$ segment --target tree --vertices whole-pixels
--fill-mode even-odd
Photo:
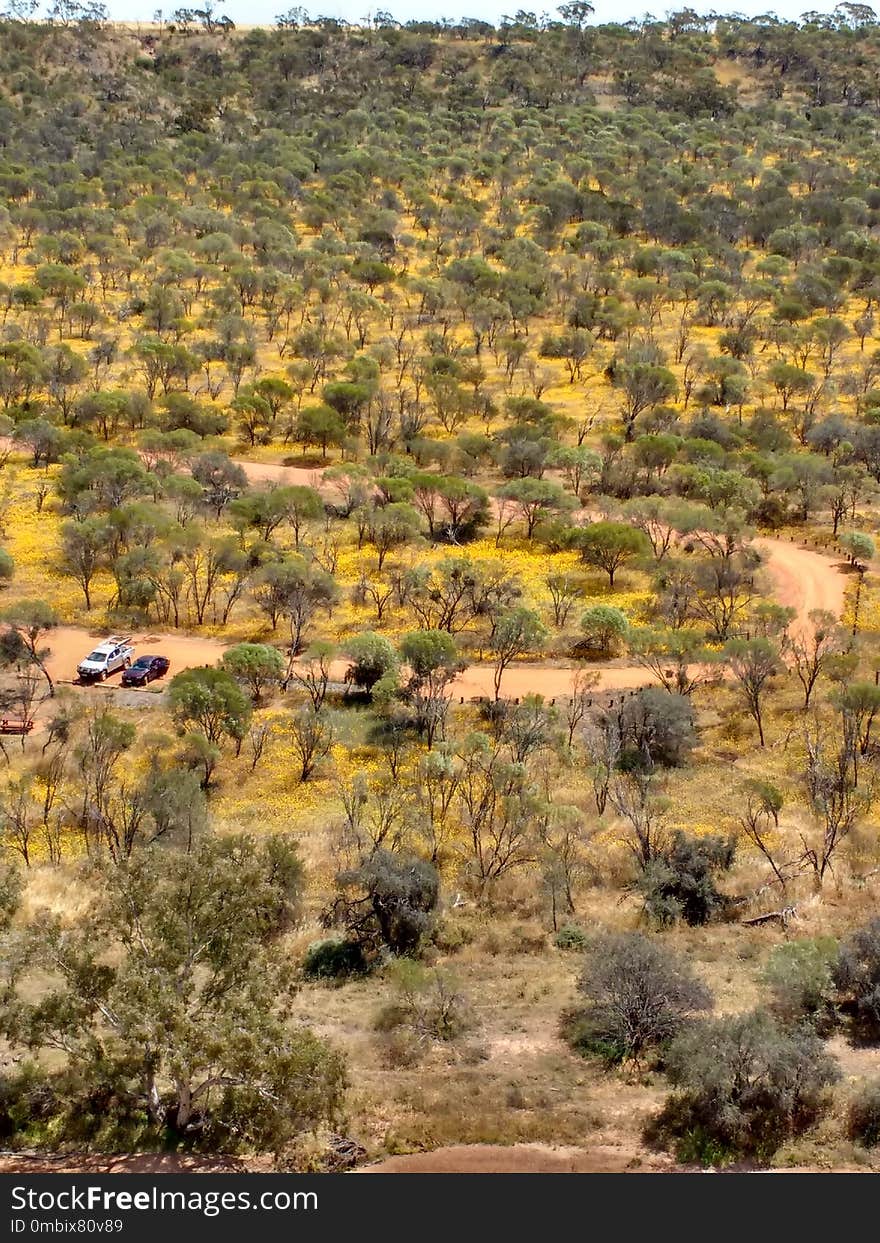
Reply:
[[[310,645],[303,658],[301,665],[292,669],[292,678],[307,691],[313,710],[319,712],[325,702],[331,675],[331,663],[336,654],[336,647],[330,642],[319,641]]]
[[[802,778],[810,809],[820,828],[818,839],[811,845],[802,833],[803,853],[799,863],[812,868],[815,885],[820,888],[828,872],[833,873],[838,851],[871,807],[876,793],[874,780],[860,784],[858,761],[858,728],[856,715],[844,709],[840,721],[840,736],[836,740],[829,732],[823,732],[818,724],[805,730],[805,762]]]
[[[735,843],[733,839],[716,836],[696,837],[679,831],[675,833],[670,844],[654,858],[639,878],[639,887],[643,895],[647,913],[661,923],[670,924],[680,919],[692,926],[699,926],[707,923],[727,906],[727,899],[716,887],[716,875],[729,869],[734,861]]]
[[[289,524],[294,533],[294,547],[299,550],[302,530],[306,523],[318,519],[324,512],[323,500],[315,489],[305,486],[294,485],[274,487],[248,493],[231,501],[229,511],[233,523],[242,530],[249,528],[256,529],[266,542],[282,525]]]
[[[458,749],[455,793],[458,815],[464,831],[461,849],[480,904],[489,900],[498,882],[515,870],[536,861],[541,829],[545,826],[551,808],[532,786],[524,764],[512,760],[506,748],[493,747],[486,735],[477,733],[467,737]]]
[[[769,639],[758,638],[749,640],[736,639],[729,641],[724,650],[724,655],[732,674],[738,683],[748,711],[757,725],[760,746],[765,747],[763,720],[764,699],[772,679],[780,670],[779,652]]]
[[[3,611],[2,618],[16,638],[11,650],[6,637],[2,638],[2,658],[18,663],[24,658],[38,667],[46,680],[50,696],[54,696],[54,684],[47,665],[51,650],[48,646],[43,646],[41,642],[57,628],[59,619],[53,607],[44,601],[36,599],[23,599]]]
[[[695,713],[693,704],[687,696],[653,687],[645,687],[626,698],[625,702],[616,711],[607,710],[606,717],[619,733],[622,763],[627,767],[649,772],[657,765],[676,767],[684,762],[695,743]]]
[[[620,609],[606,605],[594,605],[583,612],[580,623],[585,643],[591,650],[604,655],[611,653],[614,648],[625,643],[629,634],[629,624],[625,615]]]
[[[219,518],[223,510],[247,484],[247,478],[241,466],[231,460],[225,453],[213,451],[199,455],[193,462],[191,468],[193,478],[202,485],[206,502]]]
[[[181,730],[197,730],[215,749],[226,738],[232,739],[239,747],[246,734],[252,714],[251,703],[229,672],[221,668],[201,667],[182,671],[172,678],[167,694],[171,715]],[[206,764],[206,782],[211,777]]]
[[[767,378],[781,398],[783,411],[788,410],[792,397],[809,391],[814,381],[814,376],[805,370],[791,364],[783,362],[777,362],[770,365],[767,371]]]
[[[298,778],[301,783],[310,779],[320,761],[329,755],[336,740],[336,732],[331,718],[325,710],[316,710],[311,704],[294,712],[287,722],[293,752],[296,756],[300,767]]]
[[[608,521],[598,521],[578,532],[576,543],[582,559],[586,564],[603,570],[609,575],[609,587],[613,588],[617,571],[635,559],[647,555],[650,549],[648,540],[644,533],[629,525]]]
[[[337,597],[338,591],[334,578],[313,562],[307,562],[302,556],[291,554],[279,560],[267,562],[258,572],[255,596],[260,607],[268,616],[274,631],[280,619],[286,620],[289,632],[289,664],[284,686],[290,681],[293,660],[302,648],[307,633],[318,611],[323,608],[329,612]]]
[[[766,1161],[786,1139],[803,1131],[822,1114],[825,1103],[825,1090],[841,1076],[836,1061],[827,1053],[815,1032],[804,1026],[786,1031],[766,1010],[700,1021],[680,1034],[669,1049],[665,1070],[677,1091],[665,1107],[657,1128],[677,1142],[680,1153],[690,1159],[714,1160],[746,1155]]]
[[[168,1131],[189,1144],[210,1133],[218,1148],[245,1144],[280,1151],[300,1129],[333,1119],[342,1099],[346,1078],[342,1059],[306,1029],[287,1024],[293,981],[286,959],[275,947],[276,936],[288,925],[301,887],[301,869],[292,843],[278,835],[259,841],[237,833],[202,839],[190,852],[143,851],[122,866],[102,866],[87,889],[90,908],[69,927],[42,910],[30,923],[6,984],[15,1002],[3,1010],[4,1035],[15,1047],[36,1053],[49,1048],[64,1050],[70,1091],[107,1092],[121,1124],[129,1110],[143,1109],[157,1135]],[[37,1001],[28,1000],[28,973],[36,965],[48,979]]]
[[[402,502],[396,502],[372,509],[367,520],[367,531],[369,540],[375,547],[377,554],[377,567],[380,572],[389,553],[412,542],[418,534],[420,523],[418,512],[409,504]]]
[[[845,647],[844,637],[835,615],[825,610],[812,610],[808,615],[809,628],[787,641],[787,647],[791,655],[794,669],[804,691],[804,710],[808,709],[813,690],[822,672],[827,668],[833,657],[839,654]]]
[[[54,299],[59,315],[59,336],[63,335],[64,322],[69,305],[86,286],[85,277],[66,265],[53,263],[39,266],[35,274],[35,282],[48,296]]]
[[[83,592],[86,610],[91,611],[91,588],[95,577],[104,562],[107,550],[108,534],[106,524],[100,518],[87,518],[82,521],[67,521],[62,525],[60,569],[75,580]]]
[[[663,366],[651,362],[634,359],[613,365],[611,377],[613,385],[621,391],[623,398],[622,415],[626,442],[631,442],[634,437],[636,419],[645,411],[669,400],[677,392],[678,384],[674,374]]]
[[[561,446],[553,451],[550,464],[561,470],[566,483],[574,497],[580,497],[583,485],[591,482],[598,474],[601,468],[601,459],[595,452],[582,445],[575,446]]]
[[[874,540],[870,536],[857,532],[846,532],[839,537],[839,542],[847,553],[852,564],[867,563],[873,558],[875,550]]]
[[[555,626],[560,629],[565,626],[577,600],[584,595],[584,584],[581,576],[565,573],[550,573],[545,580],[550,596],[553,612],[553,618]]]
[[[428,747],[432,747],[437,736],[442,735],[449,703],[448,687],[464,666],[459,654],[454,637],[446,631],[428,629],[410,632],[404,635],[399,645],[399,657],[411,672],[403,693],[414,704],[417,727],[425,736]]]
[[[514,659],[536,648],[545,640],[547,632],[538,615],[532,610],[520,606],[501,614],[489,640],[489,649],[495,656],[494,688],[496,703],[499,699],[501,682],[505,670]]]
[[[225,650],[221,659],[221,667],[233,677],[235,681],[249,689],[254,705],[258,705],[262,701],[264,693],[270,688],[279,684],[283,678],[285,667],[284,658],[277,648],[265,644],[241,643]]]
[[[712,683],[718,679],[717,661],[714,655],[697,632],[686,628],[661,632],[648,629],[638,629],[630,632],[630,648],[638,664],[651,671],[665,691],[690,696],[700,686]]]
[[[344,443],[346,432],[344,420],[336,410],[329,406],[321,405],[307,407],[298,414],[293,431],[293,438],[307,449],[313,445],[318,445],[321,450],[322,460],[326,462],[328,446],[340,446]]]
[[[384,636],[368,631],[354,636],[349,642],[346,648],[346,653],[352,662],[346,674],[346,681],[350,682],[360,689],[370,692],[380,680],[394,674],[397,669],[397,657],[391,642]]]
[[[504,486],[499,493],[500,497],[511,502],[525,523],[527,539],[532,539],[537,524],[552,515],[564,513],[571,510],[575,504],[574,500],[556,483],[546,480],[527,478],[512,481]]]
[[[579,989],[588,1006],[579,1015],[576,1029],[577,1043],[586,1051],[595,1053],[613,1065],[631,1061],[639,1068],[647,1056],[668,1044],[683,1028],[693,1014],[709,1009],[712,1000],[709,990],[695,977],[687,963],[656,940],[639,933],[609,933],[598,935],[589,946]]]
[[[778,829],[780,812],[784,803],[783,795],[772,783],[758,779],[753,779],[745,783],[743,791],[746,800],[744,809],[738,821],[748,839],[755,845],[768,862],[783,891],[786,887],[788,879],[768,842],[772,829]]]
[[[394,852],[381,848],[374,851],[356,867],[340,874],[337,882],[345,898],[338,916],[345,924],[349,935],[374,952],[383,945],[396,955],[413,955],[433,928],[440,889],[440,877],[434,865],[414,855]]]

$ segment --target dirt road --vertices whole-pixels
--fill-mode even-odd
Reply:
[[[169,676],[183,669],[216,664],[229,644],[216,639],[182,635],[171,632],[139,631],[130,635],[137,655],[162,654],[171,661]],[[535,663],[522,663],[507,669],[501,686],[504,696],[512,698],[538,692],[548,698],[570,695],[573,669],[565,666],[554,667]],[[49,638],[52,651],[47,663],[50,675],[60,684],[76,682],[76,666],[98,641],[106,637],[106,631],[60,626]],[[456,697],[494,696],[493,669],[490,665],[471,665],[452,683],[451,692]],[[651,675],[641,668],[622,666],[607,668],[596,667],[600,677],[598,689],[610,690],[645,685],[651,682]],[[331,663],[331,677],[336,681],[342,682],[349,662],[342,659]],[[119,686],[120,674],[108,678],[107,686]],[[164,683],[156,681],[150,687],[159,689]]]
[[[235,463],[243,469],[249,483],[254,484],[269,483],[285,485],[301,485],[314,487],[320,490],[326,490],[326,485],[322,485],[321,477],[324,467],[309,468],[286,466],[282,464],[257,462],[241,459],[234,459]]]
[[[840,617],[843,611],[848,565],[839,559],[808,550],[782,540],[761,537],[753,540],[753,544],[765,557],[764,568],[773,581],[773,594],[778,604],[795,609],[797,615],[791,627],[791,632],[802,634],[810,628],[809,613],[820,608]]]
[[[839,560],[779,540],[760,538],[754,542],[765,556],[765,569],[773,583],[773,594],[780,604],[795,608],[797,615],[791,629],[802,634],[810,625],[808,613],[819,608],[841,615],[847,578]],[[158,653],[170,658],[172,673],[191,667],[217,664],[228,644],[216,639],[189,636],[170,632],[141,631],[131,636],[138,655]],[[575,667],[521,661],[506,669],[500,690],[505,698],[520,698],[529,693],[540,693],[548,699],[570,695]],[[48,663],[51,676],[62,683],[75,680],[77,664],[106,632],[61,626],[51,637],[52,654]],[[597,691],[632,689],[651,684],[654,676],[637,665],[597,665]],[[494,668],[489,664],[472,664],[451,685],[452,696],[466,699],[479,696],[494,697]],[[342,681],[348,663],[342,659],[332,665],[332,678]],[[119,684],[117,674],[109,684]]]

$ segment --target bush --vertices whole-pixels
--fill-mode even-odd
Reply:
[[[594,939],[587,953],[586,962],[579,988],[589,1004],[577,1019],[573,1035],[574,1042],[582,1051],[595,1054],[611,1064],[619,1064],[629,1060],[639,1064],[649,1052],[657,1050],[676,1036],[691,1015],[709,1008],[712,999],[709,990],[693,975],[687,963],[654,939],[635,932],[606,934]]]
[[[645,688],[628,698],[620,714],[620,727],[622,746],[620,766],[625,769],[648,768],[658,765],[673,767],[683,764],[695,743],[694,714],[693,706],[687,697],[658,688]]]
[[[678,1036],[668,1050],[665,1070],[677,1091],[667,1101],[651,1132],[673,1143],[679,1158],[717,1164],[741,1155],[767,1161],[785,1140],[804,1131],[823,1113],[825,1089],[839,1078],[839,1069],[813,1029],[805,1025],[787,1031],[765,1010],[697,1022]]]
[[[362,946],[358,942],[336,938],[330,938],[309,945],[302,968],[306,977],[312,979],[333,979],[340,980],[364,973],[367,969],[367,963]]]
[[[880,918],[876,918],[863,928],[857,931],[842,945],[833,974],[842,1007],[851,1017],[854,1034],[867,1041],[880,1040]]]
[[[451,1042],[464,1033],[472,1022],[468,1001],[445,972],[435,969],[427,970],[411,960],[401,960],[393,964],[390,975],[394,991],[393,999],[381,1007],[374,1021],[375,1030],[388,1034],[402,1028],[410,1033],[414,1040],[423,1045],[431,1041]]]
[[[440,884],[438,870],[428,861],[406,853],[377,849],[356,868],[339,875],[338,883],[343,892],[344,917],[351,935],[366,949],[377,950],[383,945],[398,956],[417,952],[423,939],[429,937],[433,929]]]
[[[351,662],[346,675],[346,681],[369,693],[383,678],[395,672],[397,667],[397,658],[393,647],[386,637],[370,631],[365,631],[356,635],[349,641],[346,650]]]
[[[472,928],[458,920],[447,917],[439,920],[433,931],[431,939],[433,945],[443,954],[454,954],[472,942],[473,938]]]
[[[762,978],[770,993],[772,1008],[782,1021],[790,1024],[805,1021],[811,1022],[819,1031],[827,1032],[834,1019],[833,999],[834,995],[833,969],[838,953],[837,943],[832,937],[788,942],[775,948],[768,959]]]
[[[585,637],[584,646],[593,653],[605,655],[624,645],[629,629],[629,624],[624,613],[616,607],[605,605],[596,605],[587,609],[582,615],[580,624]]]
[[[852,1102],[849,1112],[849,1136],[866,1147],[872,1147],[880,1144],[880,1080],[874,1080],[864,1085],[860,1098]]]
[[[589,941],[588,936],[579,926],[568,924],[561,927],[554,936],[554,945],[561,950],[583,950],[587,948]]]
[[[638,880],[647,913],[662,923],[670,924],[682,919],[691,926],[702,926],[726,907],[728,900],[716,887],[715,877],[718,872],[729,870],[734,860],[735,844],[732,839],[715,836],[700,838],[677,831],[669,848],[651,862]]]

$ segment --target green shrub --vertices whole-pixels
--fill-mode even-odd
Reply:
[[[834,981],[837,987],[841,1006],[851,1018],[854,1034],[864,1041],[875,1041],[880,1038],[880,918],[875,918],[864,927],[856,931],[841,947],[837,962],[834,967]]]
[[[788,942],[777,947],[772,952],[761,977],[769,991],[773,1010],[784,1022],[791,1023],[807,1020],[822,1031],[828,1031],[834,1020],[833,998],[834,994],[833,969],[838,953],[837,943],[832,937]]]
[[[702,926],[725,908],[729,900],[717,888],[715,878],[718,873],[729,870],[733,862],[735,845],[732,839],[716,836],[698,837],[677,831],[669,848],[651,862],[639,880],[639,887],[643,894],[646,912],[661,923],[670,924],[682,919],[690,926]]]
[[[880,1078],[865,1085],[859,1098],[852,1102],[849,1112],[849,1136],[866,1147],[872,1147],[880,1144]]]
[[[766,1010],[696,1022],[681,1032],[668,1049],[665,1070],[676,1089],[649,1130],[653,1137],[670,1142],[680,1159],[710,1161],[714,1164],[741,1156],[767,1161],[784,1141],[808,1129],[825,1109],[825,1089],[839,1078],[839,1068],[813,1029],[805,1025],[786,1030]]]
[[[567,924],[560,927],[554,936],[554,945],[561,950],[585,950],[589,941],[588,936],[579,926]]]
[[[436,969],[426,969],[414,961],[403,959],[392,963],[388,973],[393,989],[393,997],[379,1009],[374,1021],[374,1027],[378,1032],[389,1033],[405,1028],[417,1042],[424,1044],[432,1041],[447,1042],[457,1039],[472,1023],[468,1000],[446,972]]]
[[[384,946],[396,955],[414,954],[433,931],[440,888],[439,873],[432,863],[414,855],[379,848],[362,860],[359,866],[339,875],[336,880],[341,892],[344,918],[351,934],[368,952],[377,952]],[[372,918],[364,917],[367,910]]]
[[[587,1002],[586,1009],[577,1017],[572,1030],[572,1041],[581,1051],[594,1053],[613,1065],[629,1060],[638,1065],[673,1038],[693,1014],[709,1008],[712,994],[693,974],[688,964],[654,938],[638,933],[609,933],[596,938],[589,947],[580,989]]]
[[[303,972],[310,979],[344,979],[364,973],[368,967],[362,946],[357,942],[336,938],[332,938],[317,942],[309,946],[303,964]]]
[[[473,934],[471,928],[460,921],[446,917],[439,920],[433,931],[431,938],[432,944],[444,954],[453,954],[471,943],[473,939]]]

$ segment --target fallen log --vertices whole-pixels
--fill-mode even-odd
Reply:
[[[781,923],[783,927],[787,925],[788,920],[795,916],[797,908],[796,906],[791,906],[740,921],[745,926],[758,926],[772,921],[777,920]]]

